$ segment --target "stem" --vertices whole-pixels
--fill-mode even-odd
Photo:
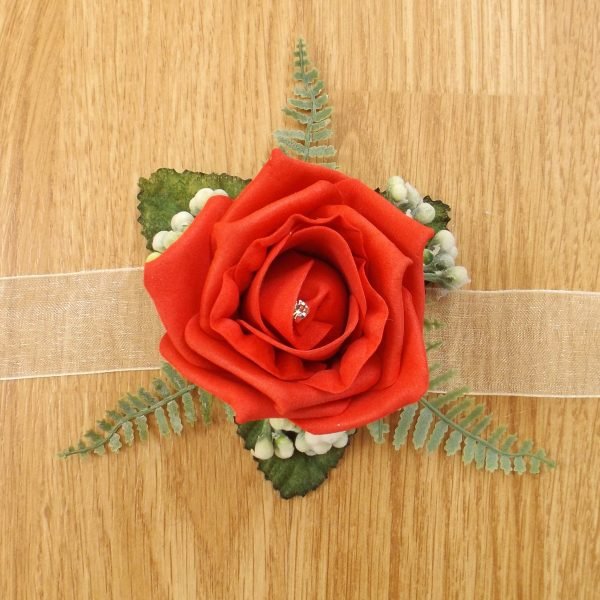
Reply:
[[[528,458],[534,458],[550,467],[555,467],[555,462],[547,457],[542,457],[530,452],[515,452],[515,453],[504,451],[477,435],[464,428],[448,417],[439,409],[423,398],[418,402],[423,405],[433,413],[441,420],[445,422],[450,427],[458,431],[464,436],[472,439],[502,456],[513,458],[519,457]]]
[[[126,422],[132,421],[138,417],[147,415],[153,412],[158,408],[167,404],[171,401],[180,397],[187,392],[193,391],[196,387],[195,385],[189,385],[185,387],[143,409],[141,409],[130,415],[125,415],[117,421],[110,431],[104,433],[103,439],[83,448],[63,451],[60,456],[64,458],[78,454],[87,454],[106,444],[110,439],[122,426]]]
[[[312,89],[306,79],[306,70],[304,46],[303,45],[300,54],[300,66],[303,77],[303,83],[306,91],[310,92],[311,105],[311,121],[306,124],[305,139],[304,160],[308,162],[309,156],[309,149],[311,141],[312,131],[312,123],[314,122],[315,110],[315,98]]]

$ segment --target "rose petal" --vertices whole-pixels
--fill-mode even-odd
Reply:
[[[206,276],[212,261],[210,238],[214,225],[232,205],[231,199],[225,196],[214,196],[177,241],[158,259],[144,264],[144,285],[155,303],[159,316],[173,343],[180,353],[189,357],[193,356],[183,338],[187,323],[198,312],[199,302],[204,285]]]
[[[392,385],[382,389],[374,388],[365,393],[356,395],[343,411],[336,415],[315,417],[310,413],[310,409],[306,410],[306,419],[299,411],[291,419],[301,428],[316,434],[329,433],[346,430],[361,426],[386,416],[408,404],[415,402],[427,392],[429,378],[427,361],[422,334],[422,322],[415,309],[409,292],[405,290],[403,294],[405,311],[405,334],[400,371],[397,379]]]

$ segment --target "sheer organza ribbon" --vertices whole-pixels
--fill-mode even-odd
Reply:
[[[550,397],[600,397],[600,293],[544,290],[503,290],[499,291],[459,291],[445,296],[435,293],[428,296],[427,317],[442,322],[444,326],[431,332],[430,337],[444,342],[439,354],[444,366],[458,371],[456,382],[468,386],[475,394]],[[59,274],[6,277],[0,279],[0,380],[152,369],[159,368],[158,342],[163,330],[143,286],[141,267]]]

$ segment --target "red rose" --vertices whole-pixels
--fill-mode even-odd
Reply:
[[[233,406],[238,422],[284,416],[311,433],[327,433],[362,426],[419,399],[428,387],[428,370],[423,338],[424,287],[422,252],[433,231],[411,219],[361,182],[329,169],[293,160],[276,149],[262,170],[235,200],[222,196],[213,197],[182,236],[161,257],[145,265],[145,285],[155,304],[166,331],[159,347],[163,357],[191,381]]]

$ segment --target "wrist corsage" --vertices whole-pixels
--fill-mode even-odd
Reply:
[[[344,174],[332,161],[337,151],[330,143],[332,110],[317,71],[310,64],[304,42],[298,41],[294,55],[296,88],[284,111],[298,128],[274,132],[279,147],[250,182],[230,175],[161,169],[140,183],[140,223],[150,251],[144,270],[144,283],[166,331],[160,342],[165,378],[155,380],[153,392],[142,389],[126,396],[76,445],[62,452],[62,456],[103,454],[107,445],[112,451],[149,436],[148,417],[154,417],[160,434],[181,433],[185,423],[194,424],[200,415],[208,423],[217,398],[262,471],[284,498],[304,494],[320,485],[340,459],[357,429],[366,425],[376,442],[384,442],[394,424],[393,445],[398,450],[411,435],[415,447],[432,451],[442,446],[449,456],[461,452],[463,461],[491,471],[538,473],[541,465],[555,466],[542,450],[491,424],[491,416],[460,387],[440,394],[427,393],[446,384],[452,375],[427,357],[438,348],[434,332],[441,324],[426,319],[427,288],[453,290],[469,282],[466,268],[456,265],[457,251],[454,235],[448,230],[449,206],[422,194],[401,178],[393,175],[382,192]]]

